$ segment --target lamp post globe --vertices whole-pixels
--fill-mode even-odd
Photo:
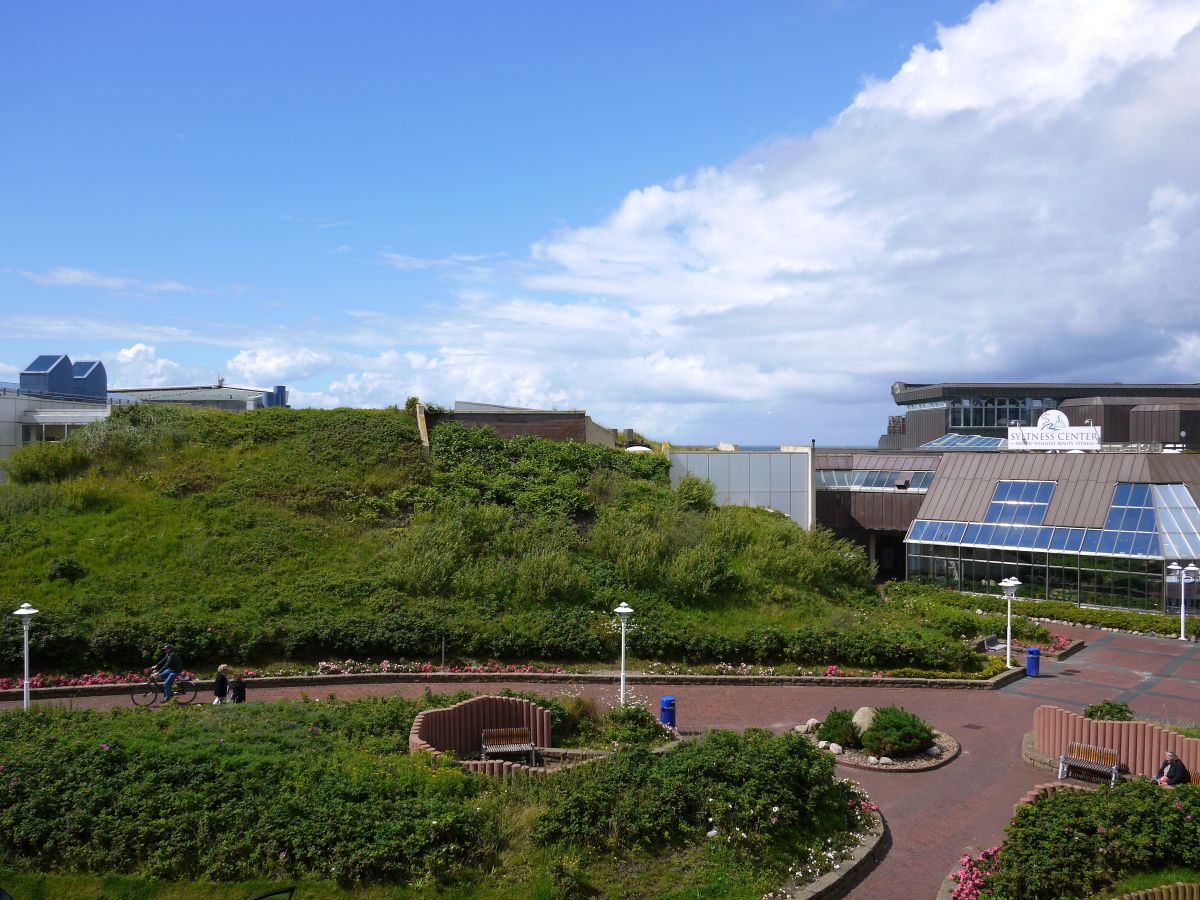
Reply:
[[[1012,668],[1012,603],[1016,590],[1022,583],[1016,578],[1011,576],[1000,582],[1007,602],[1006,631],[1006,668]]]
[[[30,621],[39,611],[28,603],[23,603],[19,609],[12,613],[21,619],[23,626],[23,644],[24,666],[23,695],[23,709],[28,710],[30,706],[30,684],[29,643]]]
[[[614,611],[620,619],[621,640],[620,673],[619,702],[622,709],[625,705],[626,687],[626,628],[629,617],[634,610],[623,600]]]

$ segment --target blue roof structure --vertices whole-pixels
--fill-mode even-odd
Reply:
[[[45,374],[50,372],[59,361],[64,358],[63,355],[39,355],[21,374]]]
[[[73,376],[76,378],[86,378],[100,365],[100,361],[76,361],[73,365]]]

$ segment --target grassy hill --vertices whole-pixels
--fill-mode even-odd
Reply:
[[[978,664],[958,639],[970,616],[950,609],[948,618],[889,606],[876,596],[862,551],[819,529],[805,533],[780,514],[758,509],[712,507],[710,486],[691,478],[672,491],[665,458],[527,438],[503,440],[491,432],[440,425],[427,460],[405,410],[265,410],[237,413],[142,405],[114,410],[111,418],[79,430],[66,443],[25,447],[7,462],[11,483],[0,488],[0,592],[15,605],[28,600],[41,610],[32,633],[39,667],[77,671],[143,663],[166,638],[180,646],[189,665],[355,657],[433,658],[445,637],[449,654],[462,658],[612,660],[618,646],[612,609],[624,599],[636,609],[629,649],[638,657],[663,660],[838,663],[875,668],[902,666],[966,670]],[[18,628],[0,632],[0,670],[15,671],[21,654]]]

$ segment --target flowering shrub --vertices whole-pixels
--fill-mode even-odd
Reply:
[[[949,876],[957,884],[952,894],[952,900],[977,900],[981,895],[993,893],[986,885],[999,863],[1000,846],[984,850],[978,857],[974,858],[965,853],[959,863],[959,868]]]
[[[73,676],[38,673],[30,677],[29,684],[31,688],[55,687],[68,687],[144,683],[148,677],[148,671],[141,673],[107,673],[103,672]],[[18,689],[24,685],[24,678],[0,677],[0,690]],[[182,675],[189,677],[194,677],[193,673],[186,671]]]
[[[1059,634],[1052,634],[1051,639],[1049,643],[1039,643],[1027,644],[1015,639],[1013,641],[1013,645],[1014,649],[1020,649],[1028,647],[1037,647],[1042,651],[1046,653],[1057,653],[1063,651],[1071,642],[1070,636]]]
[[[328,661],[321,661],[315,670],[302,671],[294,674],[314,674],[321,675],[383,673],[431,673],[442,672],[475,674],[492,673],[515,674],[557,674],[566,671],[560,666],[539,666],[527,664],[507,664],[495,662],[487,662],[479,664],[453,664],[443,668],[431,662],[390,662],[386,660],[379,663],[359,662],[352,659],[348,659],[340,662]]]
[[[1200,868],[1200,787],[1187,784],[1168,790],[1147,781],[1134,780],[1094,791],[1061,790],[1019,807],[1007,831],[997,865],[988,883],[996,895],[1034,900],[1088,896],[1101,891],[1127,874],[1176,866]]]

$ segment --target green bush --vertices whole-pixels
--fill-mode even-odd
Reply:
[[[876,756],[902,757],[911,756],[927,749],[933,742],[934,734],[932,728],[918,716],[896,706],[878,707],[870,726],[861,734],[861,746]]]
[[[1064,790],[1020,806],[1007,829],[1007,837],[1000,850],[998,868],[989,885],[997,896],[1038,900],[1087,897],[1102,890],[1126,874],[1139,871],[1154,871],[1167,866],[1200,866],[1200,788],[1184,784],[1170,791],[1146,781],[1131,781],[1093,791]]]
[[[1131,721],[1135,717],[1127,702],[1106,699],[1098,703],[1090,705],[1083,710],[1083,716],[1088,719],[1118,721]]]
[[[835,708],[830,710],[817,733],[818,739],[840,744],[843,748],[857,748],[862,746],[860,733],[853,721],[853,712],[849,710],[840,710]]]
[[[537,894],[539,878],[563,894],[590,894],[597,872],[615,895],[637,896],[638,870],[651,863],[666,868],[677,850],[686,864],[716,846],[704,836],[715,825],[727,839],[719,848],[725,891],[735,872],[754,871],[752,895],[761,895],[763,874],[777,884],[794,853],[846,840],[850,829],[860,827],[854,793],[833,778],[833,762],[798,735],[714,732],[658,755],[635,747],[546,780],[507,782],[468,773],[449,760],[407,755],[407,735],[417,711],[464,700],[462,694],[352,701],[250,703],[240,706],[98,711],[54,709],[0,715],[0,866],[4,871],[113,874],[147,880],[215,882],[335,880],[345,885],[388,883],[404,894],[473,896],[483,881]],[[629,875],[588,867],[594,859],[615,853]]]
[[[61,442],[29,444],[14,451],[2,464],[12,481],[17,484],[52,483],[80,474],[88,468],[90,461],[86,452],[74,446]]]
[[[700,838],[712,827],[742,849],[760,849],[801,836],[808,839],[848,827],[845,788],[832,779],[833,762],[800,734],[775,735],[753,728],[741,735],[716,730],[657,755],[643,748],[632,748],[541,782],[537,787],[547,810],[535,825],[535,837],[543,843],[612,849],[634,846],[658,849]]]

